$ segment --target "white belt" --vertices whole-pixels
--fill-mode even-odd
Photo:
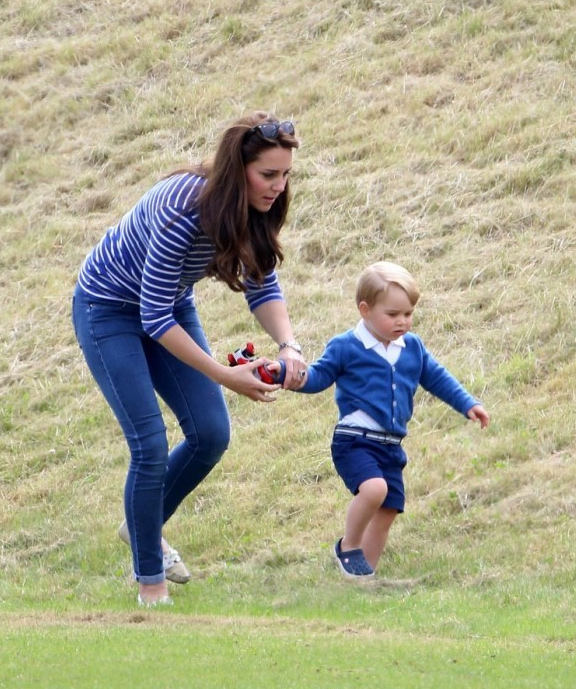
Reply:
[[[340,434],[357,436],[361,436],[374,441],[384,444],[400,445],[404,437],[388,433],[347,426],[336,426],[334,432],[336,434]]]

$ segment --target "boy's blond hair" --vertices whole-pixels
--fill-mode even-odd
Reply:
[[[413,276],[403,267],[391,262],[379,261],[365,268],[358,279],[356,294],[356,302],[357,306],[362,302],[366,302],[371,308],[380,297],[386,295],[390,285],[394,284],[402,288],[406,293],[413,307],[417,304],[420,294],[420,290]]]

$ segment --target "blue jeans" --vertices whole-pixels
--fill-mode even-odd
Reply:
[[[162,526],[171,516],[183,500],[211,471],[227,448],[230,438],[230,420],[221,387],[203,374],[180,361],[143,331],[138,305],[92,298],[77,286],[74,294],[72,315],[76,336],[90,370],[119,423],[129,446],[130,462],[124,493],[125,512],[131,540],[135,578],[143,584],[161,583],[165,579],[161,546]],[[210,351],[195,308],[191,304],[174,310],[175,319],[203,350]],[[185,438],[169,452],[166,429],[156,394],[161,397],[174,414]]]

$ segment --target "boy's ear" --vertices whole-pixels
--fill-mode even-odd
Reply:
[[[358,307],[360,314],[363,318],[367,316],[369,312],[370,308],[366,302],[365,301],[361,301],[358,305]]]

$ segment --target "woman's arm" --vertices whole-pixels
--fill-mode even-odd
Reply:
[[[295,340],[285,301],[281,300],[270,300],[254,308],[253,313],[265,331],[279,344]],[[278,356],[286,362],[286,376],[283,387],[287,389],[298,389],[302,384],[303,379],[299,372],[306,370],[305,358],[291,347],[283,347]]]
[[[175,325],[164,333],[158,340],[169,352],[188,365],[203,373],[212,380],[239,394],[244,395],[255,401],[270,402],[276,398],[267,396],[266,393],[275,391],[281,387],[277,384],[271,385],[264,383],[252,373],[256,368],[265,362],[262,358],[242,366],[231,367],[220,364],[195,343],[194,341],[180,325]]]

